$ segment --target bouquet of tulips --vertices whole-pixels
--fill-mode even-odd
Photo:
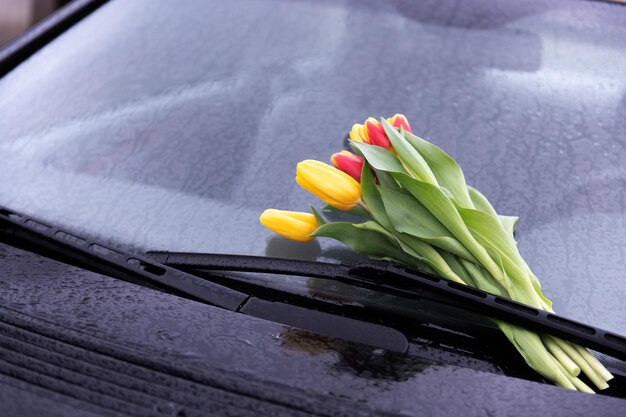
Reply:
[[[313,208],[313,213],[306,213],[268,209],[260,217],[261,223],[274,232],[296,241],[308,241],[317,237],[334,238],[355,250],[376,259],[383,259],[408,265],[430,273],[553,313],[552,302],[543,295],[539,281],[520,255],[513,234],[518,217],[499,215],[487,199],[476,189],[467,185],[462,171],[456,161],[438,147],[414,135],[405,116],[397,114],[391,118],[378,120],[369,117],[364,124],[355,124],[350,132],[351,144],[356,153],[343,151],[331,156],[333,166],[312,159],[297,163],[296,182],[336,210],[347,211],[363,218],[362,223],[328,222]],[[533,369],[559,386],[591,393],[592,389],[578,377],[582,372],[597,389],[605,389],[613,375],[585,348],[546,334],[538,334],[495,319],[496,324]]]

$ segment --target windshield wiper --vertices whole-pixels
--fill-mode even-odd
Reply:
[[[150,252],[143,256],[115,248],[58,228],[0,206],[0,232],[47,249],[116,277],[120,274],[146,284],[227,309],[301,327],[324,334],[395,350],[405,350],[408,343],[402,333],[388,327],[308,309],[264,300],[210,281],[193,274],[217,271],[250,272],[324,278],[367,289],[411,299],[426,299],[505,321],[533,330],[551,334],[613,356],[626,361],[626,338],[607,331],[500,297],[413,269],[385,262],[370,261],[351,265],[240,255],[160,252]],[[367,325],[374,326],[369,329],[376,340],[363,341]],[[322,321],[327,324],[320,327]]]
[[[152,251],[145,254],[152,260],[193,273],[211,271],[252,272],[323,278],[363,288],[411,299],[426,299],[505,321],[532,330],[551,334],[626,361],[626,338],[596,327],[538,309],[445,279],[406,267],[386,262],[370,261],[350,265],[256,256],[199,253],[165,252]]]
[[[185,295],[194,299],[204,301],[217,306],[235,311],[246,299],[247,295],[165,265],[159,265],[147,259],[55,227],[43,222],[0,206],[0,231],[14,240],[28,243],[50,251],[57,255],[91,267],[104,273],[116,275],[123,274],[125,279],[146,284],[151,287]]]
[[[43,249],[45,255],[49,254],[56,258],[118,278],[240,313],[261,318],[315,332],[322,335],[370,345],[392,351],[405,352],[408,348],[408,341],[404,334],[390,327],[285,303],[265,300],[194,275],[173,267],[155,261],[141,255],[123,250],[50,225],[41,221],[0,206],[0,240],[30,250]]]

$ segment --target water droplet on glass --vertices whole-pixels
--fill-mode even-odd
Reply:
[[[158,404],[154,406],[154,410],[160,413],[167,415],[181,417],[185,415],[183,407],[175,403],[171,402],[166,402],[168,403]]]

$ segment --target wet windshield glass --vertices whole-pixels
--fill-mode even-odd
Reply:
[[[501,213],[521,216],[517,237],[524,257],[540,278],[560,313],[624,333],[626,325],[620,318],[626,295],[626,223],[624,219],[626,195],[626,7],[602,3],[529,1],[517,5],[503,0],[478,7],[473,2],[445,6],[437,2],[283,1],[208,1],[162,2],[110,2],[0,80],[0,158],[2,162],[1,204],[128,248],[249,254],[318,259],[352,256],[333,242],[293,243],[273,236],[259,224],[258,215],[267,207],[305,211],[314,198],[295,185],[295,162],[308,158],[324,160],[344,146],[343,139],[353,123],[368,117],[404,112],[416,133],[442,147],[459,161],[469,182],[489,197]]]

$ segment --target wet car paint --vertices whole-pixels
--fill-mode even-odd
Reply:
[[[482,371],[447,363],[446,349],[440,349],[440,358],[428,357],[415,340],[407,354],[398,354],[336,339],[330,339],[300,330],[245,316],[165,294],[77,268],[2,244],[0,248],[0,285],[2,292],[0,315],[0,379],[5,383],[23,374],[6,375],[4,362],[17,363],[6,345],[15,335],[7,330],[17,323],[31,323],[20,327],[45,334],[52,345],[40,344],[47,352],[59,351],[58,343],[50,333],[55,329],[75,347],[90,342],[98,346],[104,358],[90,356],[86,362],[99,366],[98,378],[107,381],[116,375],[109,364],[112,358],[124,357],[119,351],[135,353],[139,366],[150,369],[143,361],[151,360],[176,370],[199,391],[217,384],[227,385],[234,392],[243,393],[241,407],[245,409],[246,400],[253,392],[255,398],[284,405],[284,416],[296,413],[294,402],[307,400],[305,411],[312,414],[333,415],[365,415],[387,412],[402,415],[449,415],[463,410],[465,415],[508,415],[514,409],[516,415],[532,415],[548,410],[556,415],[582,414],[601,411],[603,415],[620,415],[626,408],[624,400],[575,393],[547,385],[499,375],[498,370]],[[96,392],[85,399],[78,387],[71,397],[80,400],[76,409],[108,408],[118,412],[140,413],[149,404],[159,405],[165,399],[156,397],[137,398],[137,391],[144,393],[142,384],[132,390],[109,390],[107,400],[99,402],[94,381],[85,381],[85,387]],[[55,375],[62,382],[71,383],[89,373],[82,369],[78,376],[65,370],[77,362],[52,361],[45,370],[33,368],[41,373]],[[177,397],[171,401],[173,410],[191,413],[198,408]],[[212,398],[199,406],[208,407],[227,400]],[[25,363],[41,361],[40,357],[27,353]],[[39,383],[52,391],[60,388]],[[234,416],[243,411],[236,408],[231,411]],[[436,350],[436,342],[431,341],[431,347]],[[129,367],[138,365],[129,360]]]

